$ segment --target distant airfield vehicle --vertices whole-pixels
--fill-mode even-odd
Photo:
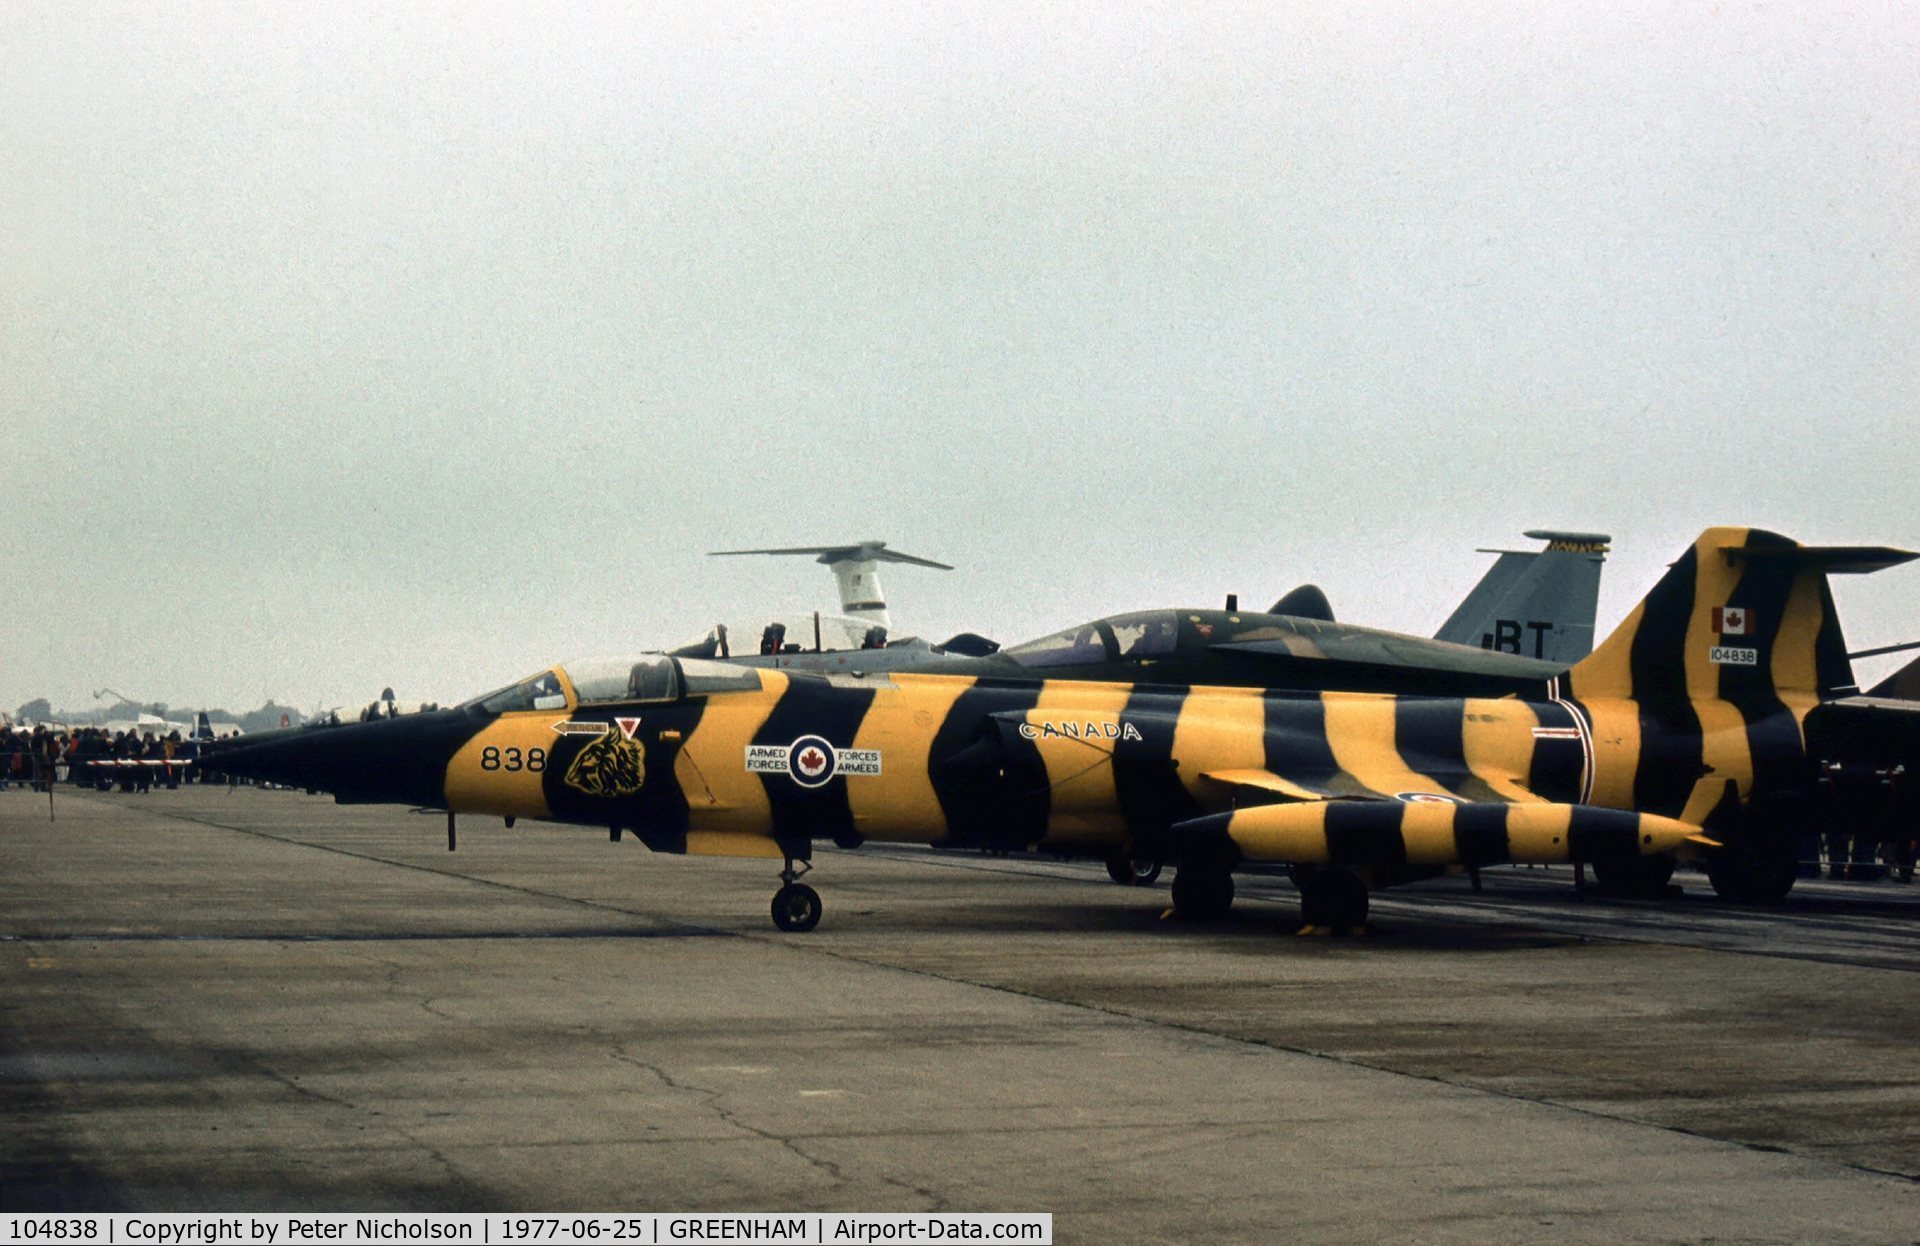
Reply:
[[[1670,866],[1675,852],[1702,851],[1715,890],[1734,899],[1775,899],[1793,885],[1792,837],[1813,783],[1801,725],[1818,706],[1855,690],[1826,574],[1875,570],[1916,556],[1894,549],[1805,547],[1761,530],[1716,527],[1703,533],[1603,645],[1565,673],[1503,698],[1288,691],[905,673],[846,676],[770,670],[661,655],[563,664],[454,709],[315,732],[275,732],[213,747],[214,769],[333,794],[342,803],[398,803],[449,810],[467,812],[583,823],[634,835],[656,852],[768,857],[785,862],[772,915],[782,929],[807,930],[820,919],[820,897],[799,880],[821,839],[851,848],[870,841],[1000,846],[1110,859],[1120,854],[1177,861],[1173,903],[1186,916],[1215,917],[1231,905],[1235,867],[1264,862],[1291,867],[1308,926],[1355,926],[1365,919],[1369,892],[1457,868],[1571,860],[1625,875]]]

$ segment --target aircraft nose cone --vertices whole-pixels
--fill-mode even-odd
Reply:
[[[455,752],[484,722],[456,709],[357,724],[297,729],[240,737],[209,749],[202,764],[210,772],[333,794],[339,803],[385,803],[443,807],[445,767]]]

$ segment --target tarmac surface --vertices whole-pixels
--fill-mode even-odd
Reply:
[[[1057,1242],[1920,1241],[1920,885],[1811,882],[1774,911],[1721,905],[1692,873],[1677,900],[1623,901],[1575,896],[1566,871],[1491,870],[1482,895],[1451,879],[1377,897],[1369,937],[1315,940],[1286,934],[1295,896],[1284,878],[1244,878],[1232,918],[1209,926],[1163,920],[1167,890],[1114,887],[1098,865],[870,848],[815,858],[827,916],[811,935],[782,935],[768,921],[775,862],[656,856],[588,829],[461,819],[459,852],[446,851],[443,819],[286,792],[210,787],[142,795],[58,794],[0,791],[0,1206],[14,1210],[1052,1211]]]

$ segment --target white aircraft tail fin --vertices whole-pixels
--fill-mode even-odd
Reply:
[[[877,564],[881,562],[901,563],[947,570],[954,569],[947,564],[887,549],[885,541],[874,540],[836,546],[793,547],[710,551],[711,556],[756,555],[810,555],[833,570],[838,584],[842,615],[867,620],[883,628],[892,627],[877,575]]]

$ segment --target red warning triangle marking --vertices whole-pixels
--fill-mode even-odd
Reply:
[[[632,740],[641,721],[639,717],[620,717],[614,719],[626,739]]]

